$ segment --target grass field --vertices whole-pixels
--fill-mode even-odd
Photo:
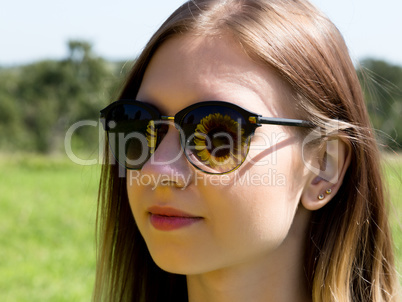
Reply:
[[[391,198],[390,213],[390,219],[394,242],[396,259],[397,270],[399,274],[399,280],[402,287],[402,155],[398,155],[400,156],[386,157],[384,161],[384,165],[386,177],[389,184],[389,193]]]
[[[95,268],[94,229],[97,191],[99,178],[100,166],[78,166],[67,159],[16,154],[0,156],[0,302],[36,301],[90,301],[92,292]],[[398,271],[402,273],[402,227],[400,222],[402,218],[402,159],[389,158],[387,168],[387,177],[391,185],[390,190],[393,199],[392,222],[397,255]]]
[[[6,302],[27,301],[90,301],[95,269],[94,230],[97,190],[99,175],[99,166],[80,166],[73,164],[66,159],[29,156],[0,156],[0,294],[0,301]]]

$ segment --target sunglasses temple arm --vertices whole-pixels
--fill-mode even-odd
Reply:
[[[294,119],[279,118],[267,117],[258,117],[257,122],[257,123],[264,124],[280,125],[287,126],[307,127],[310,128],[315,127],[314,123],[313,123],[309,121]]]

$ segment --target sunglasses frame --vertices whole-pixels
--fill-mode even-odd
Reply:
[[[316,126],[314,123],[305,120],[271,117],[263,117],[263,116],[252,112],[240,106],[228,102],[215,100],[211,101],[205,101],[196,103],[184,108],[172,116],[161,115],[160,111],[154,106],[145,102],[131,99],[121,99],[110,104],[100,111],[100,120],[103,126],[104,130],[108,132],[110,128],[109,127],[107,118],[108,114],[114,107],[125,105],[133,105],[138,106],[146,110],[151,116],[154,121],[169,120],[173,120],[176,128],[180,127],[183,120],[187,113],[200,107],[209,106],[227,107],[239,113],[247,123],[244,127],[245,131],[248,133],[247,137],[248,139],[254,135],[255,129],[265,124],[287,126],[312,128]],[[241,166],[245,159],[237,166],[228,172],[216,173],[206,171],[193,164],[185,152],[188,161],[196,168],[204,173],[218,175],[227,174],[232,172]],[[130,169],[123,164],[116,158],[117,162],[125,168],[131,170],[139,170],[137,169]],[[182,142],[182,146],[183,152],[185,148]],[[248,147],[251,145],[248,141]]]

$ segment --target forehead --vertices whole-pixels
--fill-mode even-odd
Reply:
[[[167,41],[156,51],[147,68],[138,94],[137,99],[153,103],[162,110],[176,112],[192,103],[209,100],[220,100],[235,103],[250,110],[257,111],[261,114],[272,114],[280,110],[280,103],[283,103],[290,93],[279,76],[267,66],[256,62],[249,58],[241,48],[234,40],[227,36],[213,37],[201,37],[185,35],[183,36],[175,37]]]

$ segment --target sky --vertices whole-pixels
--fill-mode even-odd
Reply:
[[[67,41],[71,39],[77,39],[89,41],[93,45],[93,49],[96,54],[110,60],[130,60],[136,57],[152,34],[162,23],[184,0],[34,0],[1,0],[0,9],[0,66],[10,66],[28,63],[45,59],[61,59],[67,56]],[[332,20],[342,33],[349,48],[352,59],[356,62],[367,57],[384,60],[402,66],[402,0],[311,0],[311,2],[324,12]]]

